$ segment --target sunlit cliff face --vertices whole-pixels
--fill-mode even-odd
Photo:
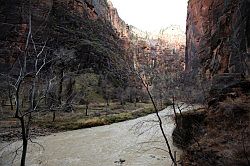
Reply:
[[[159,31],[161,28],[170,26],[171,25],[180,25],[182,30],[184,31],[185,30],[186,20],[187,0],[153,0],[155,1],[147,0],[110,0],[117,9],[118,9],[120,17],[126,22],[131,25],[135,26],[140,29],[147,31]]]

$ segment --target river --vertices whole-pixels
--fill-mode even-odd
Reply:
[[[157,118],[155,114],[150,114],[150,115],[132,120],[109,125],[59,133],[37,138],[33,140],[34,143],[29,143],[27,157],[27,166],[121,166],[154,166],[171,165],[172,163],[168,154],[165,150],[167,150],[157,122]],[[172,145],[172,139],[171,135],[174,128],[174,121],[170,115],[174,115],[172,109],[169,107],[160,112],[164,126],[164,130],[170,142],[173,151],[176,151],[178,157],[182,152]],[[11,153],[21,145],[20,141],[12,144],[3,150],[1,147],[5,146],[7,144],[0,144],[0,165],[7,166],[11,165],[13,158],[15,154]],[[20,165],[20,156],[21,152],[20,150],[12,165]]]

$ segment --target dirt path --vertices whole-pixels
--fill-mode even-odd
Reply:
[[[38,138],[33,141],[43,145],[43,148],[37,144],[29,144],[29,150],[27,156],[27,166],[37,166],[39,165],[44,166],[111,166],[115,165],[132,166],[152,166],[171,165],[171,162],[166,152],[158,148],[166,149],[156,121],[156,115],[152,114],[145,117],[110,125],[60,133]],[[0,151],[0,165],[10,165],[14,155],[12,152],[20,146],[20,142],[16,142],[4,150]],[[173,113],[170,109],[166,109],[160,113],[164,122],[165,130],[170,141],[172,142],[171,136],[174,126],[173,121],[169,115]],[[20,156],[17,156],[13,165],[19,165]],[[177,154],[181,153],[177,149],[173,147],[173,151],[177,151]],[[0,148],[4,146],[3,143]]]

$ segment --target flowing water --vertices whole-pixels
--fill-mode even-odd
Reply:
[[[172,163],[168,155],[165,143],[159,128],[157,118],[155,114],[150,114],[150,115],[132,120],[127,121],[104,126],[59,133],[37,138],[32,141],[36,143],[29,143],[27,157],[27,166],[120,166],[118,165],[127,166],[156,166],[171,165]],[[20,165],[20,151],[13,161],[15,155],[14,151],[21,145],[20,141],[10,145],[3,149],[1,147],[6,146],[6,144],[0,144],[0,165]],[[172,140],[171,135],[174,128],[174,122],[172,117],[173,113],[172,109],[169,107],[160,112],[164,125],[165,132],[170,142],[173,152],[176,151],[177,157],[180,155],[181,151],[176,148],[172,145]]]

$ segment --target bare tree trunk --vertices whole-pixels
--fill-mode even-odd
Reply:
[[[172,99],[173,103],[172,101],[173,105],[172,103],[174,112],[175,118],[175,122],[177,127],[178,127],[178,123],[176,110],[175,105],[175,99],[173,95]]]
[[[122,97],[120,97],[120,105],[123,106],[124,104]]]
[[[8,95],[9,95],[10,106],[11,105],[11,110],[15,109],[13,108],[13,102],[12,102],[12,94],[11,94],[11,88],[9,84],[9,88],[8,88]],[[9,83],[10,84],[10,83]]]
[[[26,132],[25,126],[24,117],[20,117],[19,119],[21,123],[22,133],[23,148],[21,159],[21,166],[25,166],[25,162],[26,158],[27,150],[28,141],[26,137],[26,133],[25,130]]]
[[[88,116],[88,104],[86,104],[85,115]]]
[[[53,110],[53,115],[52,122],[55,122],[56,114],[55,110],[54,112]]]
[[[2,100],[1,105],[3,108],[5,104],[5,100]]]
[[[174,166],[178,166],[177,165],[175,158],[173,154],[169,143],[166,135],[164,130],[162,120],[159,114],[159,112],[157,108],[156,104],[151,93],[150,92],[148,88],[148,85],[145,83],[144,82],[142,78],[138,75],[140,79],[141,80],[143,85],[146,89],[147,92],[154,107],[155,112],[157,116],[159,123],[160,130],[163,136],[168,149],[168,152],[171,159],[174,164]]]
[[[75,82],[71,76],[69,79],[69,82],[66,86],[66,104],[71,104],[72,100],[73,102],[74,94],[74,89],[73,89]]]
[[[122,91],[125,91],[125,88],[122,88],[122,90],[120,93],[119,97],[120,99],[120,105],[123,106],[125,105],[124,102],[125,104],[124,99],[123,92]]]
[[[25,166],[26,157],[27,151],[28,141],[23,139],[23,149],[21,159],[21,166]]]
[[[111,106],[110,105],[109,96],[108,94],[106,101],[107,107]]]
[[[62,96],[63,82],[63,76],[64,72],[63,67],[61,70],[60,68],[59,75],[59,83],[57,95],[58,105],[57,103],[58,106],[62,104]],[[55,122],[56,115],[56,111],[53,112],[53,117],[52,121]]]
[[[134,102],[134,107],[138,106],[137,105],[137,102],[135,97]]]
[[[63,73],[64,73],[63,69],[60,69],[59,78],[58,94],[58,104],[61,105],[62,103],[62,96],[63,82]]]

